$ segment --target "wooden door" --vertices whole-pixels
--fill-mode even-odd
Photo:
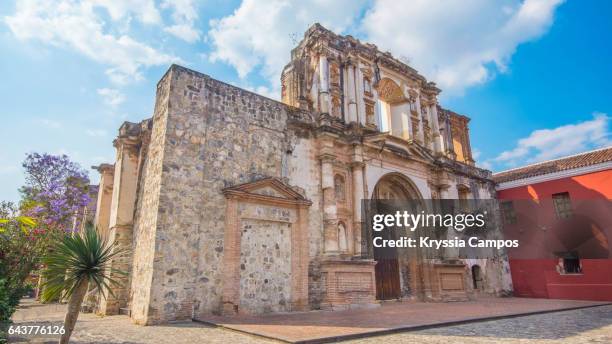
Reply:
[[[377,299],[382,300],[399,299],[401,294],[400,289],[399,266],[397,258],[379,258],[375,267],[376,289]]]

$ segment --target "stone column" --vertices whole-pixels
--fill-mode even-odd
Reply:
[[[472,156],[472,153],[470,141],[469,128],[467,124],[466,123],[464,135],[465,136],[464,140],[465,144],[465,150],[466,152],[465,157],[466,163],[473,166],[475,162]]]
[[[329,114],[329,69],[327,57],[323,55],[319,55],[319,96],[320,112],[323,114]]]
[[[324,231],[324,248],[325,254],[331,255],[335,255],[339,254],[338,237],[337,227],[338,223],[337,216],[337,209],[335,197],[333,167],[334,156],[330,154],[321,154],[319,158],[321,162],[321,172],[323,196],[323,209]]]
[[[131,260],[133,217],[136,199],[136,193],[138,177],[138,140],[132,137],[119,137],[114,142],[117,152],[114,174],[112,199],[110,209],[109,232],[109,242],[113,243],[113,250],[123,252],[114,257],[109,264],[109,268],[106,272],[110,277],[119,282],[119,286],[111,286],[114,295],[107,294],[105,298],[101,299],[99,310],[101,314],[110,315],[118,314],[120,309],[127,306],[129,294],[129,280],[128,276],[114,272],[110,268],[129,273],[131,269]]]
[[[446,154],[449,158],[454,160],[456,157],[456,155],[454,151],[453,140],[453,135],[450,120],[450,118],[447,114],[445,117],[445,136],[446,144],[445,146],[446,150]]]
[[[457,200],[453,200],[452,196],[450,192],[450,185],[445,184],[438,185],[440,197],[443,201],[441,202],[451,202],[451,201],[455,202]],[[444,252],[444,259],[457,259],[459,253],[458,248],[446,248]],[[456,235],[455,231],[452,227],[448,227],[446,234],[446,239],[453,240]]]
[[[423,117],[421,109],[420,98],[421,97],[417,95],[415,101],[415,103],[418,121],[417,140],[419,143],[424,144],[424,132]]]
[[[349,122],[358,122],[357,113],[356,95],[355,84],[355,67],[350,64],[347,67],[348,81],[347,79],[348,97]]]
[[[354,255],[357,256],[361,256],[361,249],[362,245],[361,241],[362,227],[362,200],[364,197],[364,183],[363,179],[364,173],[364,165],[360,146],[355,146],[353,160],[351,166],[352,167],[353,191],[353,233]]]
[[[437,106],[435,102],[434,102],[429,105],[430,121],[432,128],[433,133],[432,138],[434,146],[434,153],[440,154],[444,152],[444,140],[440,133],[440,128],[438,115],[437,110]]]
[[[364,84],[363,73],[361,69],[358,65],[356,68],[356,88],[355,86],[356,91],[357,111],[357,117],[360,124],[365,126],[367,122],[366,115],[364,97]]]
[[[114,171],[114,166],[110,164],[100,164],[102,165],[91,167],[100,173],[100,179],[96,207],[96,211],[94,219],[94,224],[98,232],[103,236],[108,237],[110,217],[110,213],[113,189]]]

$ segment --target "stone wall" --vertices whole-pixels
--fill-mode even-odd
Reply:
[[[296,133],[288,126],[306,124],[310,116],[283,104],[212,79],[205,75],[174,65],[159,83],[143,199],[137,227],[139,240],[136,244],[133,283],[133,316],[136,321],[154,323],[196,317],[200,314],[220,313],[221,309],[221,284],[225,213],[226,202],[221,192],[222,188],[259,179],[265,176],[283,178],[283,165],[292,142],[296,142]]]
[[[149,301],[151,294],[152,280],[154,264],[158,218],[163,215],[158,212],[165,141],[171,72],[170,71],[158,82],[156,100],[151,137],[147,148],[147,152],[139,178],[139,192],[137,200],[134,228],[133,260],[132,267],[130,295],[131,301],[131,315],[134,322],[142,324],[149,324]]]
[[[323,218],[321,188],[321,173],[320,164],[317,158],[317,154],[318,150],[315,141],[307,137],[297,138],[296,142],[293,146],[288,161],[288,173],[289,183],[293,185],[300,185],[304,190],[304,194],[306,198],[312,201],[309,213],[309,252],[310,259],[309,274],[309,306],[315,309],[319,308],[323,298],[325,286],[321,275],[319,259],[323,251]]]
[[[291,287],[291,223],[244,219],[241,223],[241,237],[240,280],[240,308],[241,312],[253,314],[275,312],[290,311]]]

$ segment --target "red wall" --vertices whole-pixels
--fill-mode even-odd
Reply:
[[[552,257],[554,252],[549,252],[550,258],[544,254],[538,253],[538,257],[531,257],[535,251],[547,249],[547,244],[555,240],[553,231],[536,231],[532,235],[536,235],[531,250],[527,248],[521,248],[514,251],[509,251],[510,264],[515,296],[528,297],[563,299],[596,300],[612,301],[612,259],[581,259],[582,269],[582,274],[559,274],[555,269],[558,259]],[[584,200],[612,200],[612,169],[589,174],[550,181],[498,191],[498,198],[504,200],[535,200],[539,207],[538,212],[540,218],[550,219],[555,215],[551,200],[553,193],[569,192],[572,205],[581,204],[602,207],[601,211],[595,209],[591,215],[598,218],[598,223],[611,242],[612,240],[612,217],[607,204],[603,202],[595,204]],[[518,238],[525,234],[512,226],[508,226],[504,229],[507,237]],[[529,206],[524,203],[517,206]]]
[[[510,266],[515,296],[558,299],[593,300],[612,301],[612,259],[581,259],[582,273],[562,275],[557,272],[554,266],[558,263],[556,259],[510,259]]]
[[[606,170],[593,173],[534,184],[498,191],[497,194],[499,199],[550,199],[552,194],[563,192],[569,192],[572,199],[612,199],[612,170]]]

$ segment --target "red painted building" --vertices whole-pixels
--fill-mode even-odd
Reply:
[[[527,297],[592,300],[612,300],[612,147],[576,155],[493,174],[493,178],[497,183],[497,193],[504,225],[504,234],[507,239],[519,239],[519,247],[508,251],[515,296]]]

